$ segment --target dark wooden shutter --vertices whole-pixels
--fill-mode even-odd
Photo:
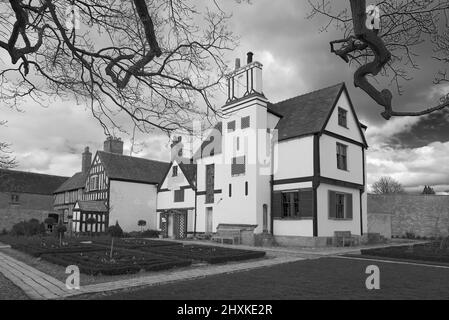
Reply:
[[[336,210],[336,194],[334,191],[330,191],[328,192],[329,202],[329,218],[336,218],[337,215]]]
[[[282,193],[280,192],[275,192],[274,194],[273,192],[272,203],[273,217],[281,217],[283,216],[282,211],[283,211],[282,202]]]
[[[302,191],[302,189],[299,193],[300,216],[303,217],[313,217],[313,190],[306,190]]]
[[[346,214],[345,218],[348,219],[352,219],[353,217],[353,205],[352,194],[347,194],[345,195],[346,205]]]

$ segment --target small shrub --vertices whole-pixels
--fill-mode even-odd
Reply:
[[[141,233],[141,237],[148,238],[158,238],[160,233],[158,230],[146,230]]]
[[[28,221],[23,221],[13,225],[11,232],[11,235],[18,236],[30,236],[41,235],[45,233],[45,226],[42,222],[41,224],[37,219],[32,219]]]

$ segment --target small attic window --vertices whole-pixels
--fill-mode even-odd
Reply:
[[[172,169],[172,176],[175,177],[178,175],[178,168],[177,166],[173,166]]]
[[[347,111],[344,109],[339,107],[338,110],[338,124],[343,127],[347,128]]]

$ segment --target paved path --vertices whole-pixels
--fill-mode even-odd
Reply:
[[[20,261],[0,252],[0,272],[17,286],[24,291],[27,296],[32,299],[60,299],[74,294],[74,291],[68,290],[64,283]]]

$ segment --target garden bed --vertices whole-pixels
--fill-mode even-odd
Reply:
[[[261,258],[265,256],[265,252],[261,251],[256,251],[227,248],[213,246],[191,245],[183,245],[179,246],[170,246],[148,247],[140,247],[138,250],[165,256],[171,256],[183,259],[190,259],[193,261],[200,261],[207,262],[211,264],[224,263],[224,262],[245,260]]]
[[[138,249],[142,247],[155,247],[176,246],[182,246],[182,243],[170,241],[146,240],[148,239],[114,239],[114,247],[126,249]],[[102,239],[92,239],[93,244],[96,244],[106,246],[111,246],[111,239],[100,238]]]
[[[435,262],[442,262],[449,263],[449,249],[440,249],[440,242],[433,242],[426,244],[419,244],[407,246],[394,247],[371,249],[365,249],[361,250],[362,255],[377,256],[382,257],[413,260]]]
[[[103,250],[100,251],[73,253],[42,254],[41,258],[49,262],[66,267],[70,265],[75,265],[79,267],[81,273],[92,275],[108,275],[131,274],[136,273],[142,270],[149,271],[157,271],[164,270],[176,267],[185,267],[191,264],[191,260],[163,257],[156,255],[141,253],[131,252],[124,250],[115,250],[113,253],[113,259],[109,258],[109,250]]]
[[[50,237],[10,237],[5,236],[0,238],[1,242],[9,244],[12,248],[26,253],[35,257],[39,257],[44,254],[71,253],[86,252],[103,250],[101,247],[87,244],[83,244],[76,241],[64,239],[62,247],[59,242],[56,238]]]

